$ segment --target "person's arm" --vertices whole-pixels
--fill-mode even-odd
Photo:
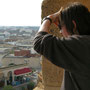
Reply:
[[[51,23],[50,20],[47,19],[46,21],[45,19],[40,27],[39,31],[37,32],[43,31],[48,33],[50,28]],[[50,17],[49,16],[49,18],[50,18]]]
[[[54,64],[67,70],[75,73],[80,73],[80,74],[82,73],[83,74],[87,72],[84,72],[88,70],[87,69],[84,62],[85,62],[86,59],[86,57],[89,62],[90,58],[86,56],[89,54],[88,53],[87,48],[85,44],[82,39],[73,37],[68,38],[64,39],[66,38],[59,38],[50,34],[49,34],[46,32],[40,32],[35,36],[34,43],[34,50],[38,53],[42,55]],[[82,72],[81,70],[82,67]],[[83,56],[85,57],[82,57]]]
[[[50,26],[53,22],[54,23],[58,25],[59,24],[58,20],[59,21],[60,12],[62,11],[62,8],[57,12],[46,17],[50,18],[50,21],[49,19],[45,19],[40,27],[39,31],[37,32],[39,32],[43,31],[48,33],[50,28]],[[51,24],[51,22],[52,22],[52,23]]]

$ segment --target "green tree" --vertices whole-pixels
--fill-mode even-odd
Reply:
[[[34,82],[30,82],[27,86],[28,90],[33,90],[34,86],[35,88],[35,83]]]
[[[6,85],[8,86],[4,86],[3,90],[16,90],[10,85]]]
[[[25,90],[25,87],[20,87],[23,89],[21,90]]]

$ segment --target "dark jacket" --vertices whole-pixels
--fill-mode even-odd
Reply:
[[[59,38],[50,34],[49,34],[45,32],[38,32],[34,40],[34,49],[39,53],[44,56],[54,64],[60,67],[64,68],[65,72],[64,75],[64,79],[63,83],[64,82],[62,86],[63,89],[61,90],[90,90],[90,36],[84,35],[82,36],[78,35],[74,35],[67,38]]]

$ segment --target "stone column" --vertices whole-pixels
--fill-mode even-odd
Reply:
[[[14,78],[15,74],[14,76],[14,71],[12,69],[12,82],[14,82]]]
[[[54,65],[50,62],[44,57],[42,55],[42,74],[43,78],[44,90],[51,90],[49,89],[54,90],[60,90],[61,83],[62,81],[63,73],[63,69],[60,68]],[[90,0],[84,1],[86,0],[43,0],[41,10],[42,8],[42,13],[41,18],[43,18],[48,15],[53,13],[59,10],[61,6],[62,6],[70,2],[79,1],[86,5],[90,10]],[[59,33],[59,31],[57,27],[54,26],[56,25],[51,25],[50,32],[50,33],[59,37],[61,36]]]
[[[5,82],[5,86],[7,86],[7,72],[3,72],[4,74]]]
[[[62,70],[61,68],[56,66],[50,62],[45,58],[42,56],[42,74],[43,78],[44,90],[51,90],[49,89],[54,90],[60,90],[60,86],[62,81],[63,72],[63,68]],[[42,3],[42,18],[43,18],[48,15],[53,13],[59,10],[61,6],[60,7],[60,2],[57,0],[44,0]],[[59,30],[57,26],[56,28],[55,25],[51,25],[50,29],[50,33],[59,37],[60,36],[62,36],[59,34]]]

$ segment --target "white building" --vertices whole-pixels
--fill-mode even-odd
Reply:
[[[9,37],[10,35],[10,33],[6,31],[4,32],[5,36],[5,37]]]

